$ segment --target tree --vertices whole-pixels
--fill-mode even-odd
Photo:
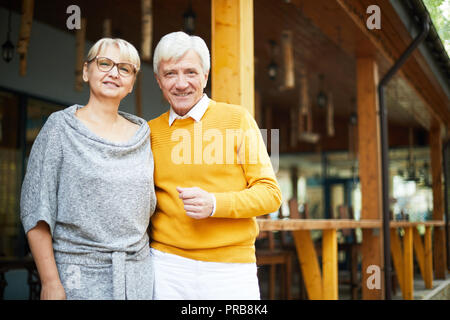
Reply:
[[[441,39],[448,54],[450,55],[450,0],[423,0],[426,7],[429,12],[434,25]]]

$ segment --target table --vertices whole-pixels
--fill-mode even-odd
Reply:
[[[382,229],[382,220],[374,220],[366,219],[362,220],[340,219],[283,219],[279,220],[261,219],[256,219],[261,231],[292,231],[303,277],[309,298],[313,300],[338,300],[338,254],[337,229]],[[406,221],[391,221],[391,251],[395,268],[404,299],[413,299],[413,247],[418,259],[421,272],[427,287],[432,283],[432,257],[431,226],[445,226],[445,221],[410,222]],[[320,268],[316,251],[310,234],[311,230],[323,230],[322,245],[322,268]],[[423,242],[416,227],[422,224],[426,229]],[[400,239],[397,233],[398,228],[403,228],[405,234],[403,238],[403,249],[400,243]]]

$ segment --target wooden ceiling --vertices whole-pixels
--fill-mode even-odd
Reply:
[[[349,114],[356,111],[356,66],[355,53],[360,49],[357,44],[362,34],[336,2],[320,0],[312,1],[290,0],[254,0],[255,89],[260,95],[262,109],[271,107],[273,118],[272,127],[288,129],[290,109],[299,105],[299,82],[301,71],[305,69],[308,77],[310,98],[313,103],[313,114],[316,130],[322,130],[326,112],[317,107],[314,102],[320,89],[319,74],[324,76],[323,86],[326,91],[332,92],[335,109],[336,125],[347,132]],[[65,11],[69,5],[76,4],[81,8],[82,16],[87,18],[87,39],[95,41],[102,37],[102,23],[105,18],[111,18],[113,36],[123,38],[133,43],[139,50],[141,37],[140,26],[140,0],[59,0],[57,1],[35,1],[35,19],[67,32],[66,21],[68,15]],[[153,0],[153,48],[164,34],[183,29],[183,14],[187,9],[190,1],[196,16],[196,34],[204,38],[207,44],[211,44],[211,6],[209,0]],[[401,128],[412,127],[422,130],[427,127],[429,120],[425,107],[415,93],[399,76],[389,84],[387,101],[391,126]],[[282,74],[281,61],[281,34],[283,30],[293,30],[293,36],[296,78],[296,89],[282,90],[281,76],[272,81],[268,75],[268,68],[271,58],[269,41],[274,40],[278,46],[277,62]],[[380,79],[391,65],[382,56],[378,56]],[[20,1],[12,1],[13,10],[20,13]],[[0,6],[7,8],[10,1],[0,0]],[[329,140],[330,148],[335,143]]]

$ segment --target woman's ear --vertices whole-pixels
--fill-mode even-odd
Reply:
[[[88,65],[85,61],[83,68],[83,73],[82,78],[84,82],[88,82],[89,78],[88,80]]]
[[[134,87],[134,86],[139,79],[138,80],[139,74],[140,73],[137,73],[134,78],[133,83],[132,81],[131,87],[128,93],[131,93],[133,91]]]

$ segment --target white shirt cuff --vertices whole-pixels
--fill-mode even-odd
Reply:
[[[212,216],[213,216],[215,212],[216,208],[216,199],[214,195],[215,194],[212,194],[213,200],[213,209],[211,214],[209,215]]]

